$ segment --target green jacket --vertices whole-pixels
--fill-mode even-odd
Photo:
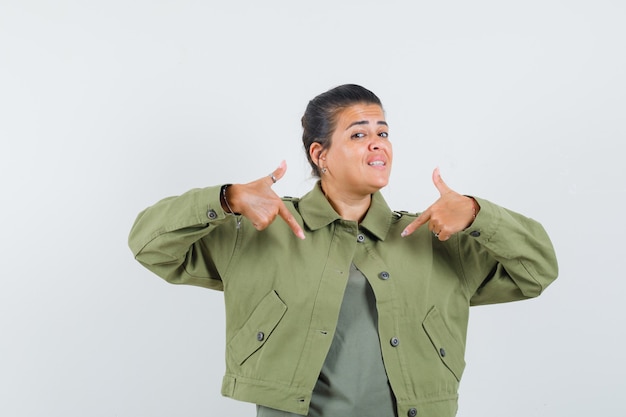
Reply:
[[[379,335],[385,368],[397,402],[398,416],[448,417],[456,415],[458,386],[465,366],[464,356],[469,306],[525,299],[538,296],[557,276],[557,264],[552,245],[543,228],[537,222],[478,198],[481,209],[471,227],[442,243],[424,226],[404,239],[400,233],[417,215],[391,211],[380,193],[374,193],[370,209],[361,224],[342,220],[330,205],[318,185],[301,199],[285,197],[284,202],[306,232],[306,240],[298,239],[281,218],[262,231],[257,231],[246,219],[226,214],[220,206],[220,186],[192,190],[180,196],[163,200],[139,214],[130,234],[129,243],[137,261],[172,284],[189,284],[224,291],[226,314],[226,373],[223,380],[222,395],[299,414],[307,414],[312,392],[332,340],[351,262],[366,276],[375,294],[378,313]]]

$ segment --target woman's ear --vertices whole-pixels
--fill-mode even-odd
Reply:
[[[323,148],[321,144],[319,142],[315,142],[313,143],[312,143],[309,149],[309,154],[311,158],[311,159],[319,168],[319,161],[322,156],[323,152]]]

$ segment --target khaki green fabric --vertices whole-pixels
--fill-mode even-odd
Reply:
[[[375,296],[365,276],[352,264],[344,295],[333,341],[314,389],[307,417],[341,416],[376,417],[396,417],[395,404],[383,363],[377,328],[377,316]],[[285,417],[285,412],[269,408],[257,406],[257,417]]]
[[[382,354],[389,381],[396,399],[398,415],[446,417],[455,415],[457,408],[457,390],[465,366],[464,355],[469,306],[526,299],[538,296],[557,276],[557,263],[551,243],[543,228],[535,221],[478,198],[481,209],[472,226],[445,242],[439,242],[425,226],[404,239],[399,234],[416,216],[390,211],[380,192],[373,195],[371,207],[361,224],[340,219],[317,186],[301,199],[285,199],[286,204],[305,230],[306,240],[299,240],[280,218],[260,233],[244,218],[240,220],[223,212],[219,198],[220,186],[193,190],[181,196],[165,199],[140,213],[130,233],[129,244],[138,261],[170,283],[195,285],[224,291],[226,314],[226,374],[223,380],[222,395],[298,414],[307,415],[313,389],[332,342],[352,262],[366,276],[375,295]]]

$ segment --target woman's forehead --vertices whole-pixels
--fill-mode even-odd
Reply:
[[[360,124],[366,124],[365,122],[372,122],[376,124],[382,124],[378,122],[385,122],[385,116],[381,107],[376,104],[368,104],[358,103],[342,109],[338,116],[338,121],[337,125],[346,128],[357,122],[364,122]]]

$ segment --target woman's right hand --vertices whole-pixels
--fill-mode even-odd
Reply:
[[[305,238],[304,232],[292,214],[287,208],[282,200],[271,188],[275,181],[280,180],[284,175],[286,171],[286,162],[282,161],[278,168],[269,175],[252,182],[245,184],[233,184],[227,188],[225,197],[229,207],[233,212],[238,213],[249,219],[255,228],[260,231],[266,228],[279,216],[287,223],[297,237],[301,239]]]

